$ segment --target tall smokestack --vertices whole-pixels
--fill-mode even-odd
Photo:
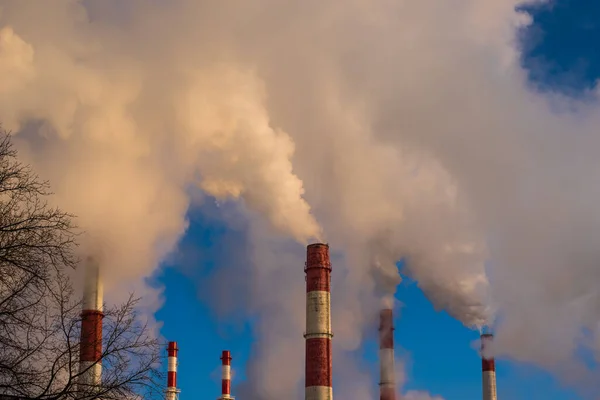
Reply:
[[[380,311],[380,324],[379,328],[380,346],[379,354],[380,358],[380,400],[395,400],[396,396],[394,356],[394,340],[393,333],[394,329],[393,322],[393,310],[390,308],[385,308]]]
[[[222,400],[235,399],[231,395],[231,362],[232,358],[230,352],[231,351],[223,350],[221,359],[222,361],[222,396],[217,400]]]
[[[168,349],[167,347],[168,357],[168,372],[167,379],[166,400],[174,400],[178,399],[180,391],[177,387],[177,377],[178,355],[179,347],[178,349],[177,342],[168,342]]]
[[[101,366],[102,345],[103,294],[99,265],[93,260],[89,260],[85,273],[84,284],[81,330],[80,343],[79,382],[85,386],[99,386],[101,382],[102,364]]]
[[[490,353],[490,349],[493,339],[493,334],[487,333],[481,335],[482,372],[483,396],[483,400],[497,400],[496,378],[495,369],[495,361],[493,357]]]
[[[331,340],[333,336],[331,329],[330,306],[330,282],[331,266],[329,254],[329,245],[320,243],[307,245],[307,259],[305,267],[307,292],[306,303],[306,332],[304,336],[306,340],[305,379],[305,400],[332,400],[332,359]]]

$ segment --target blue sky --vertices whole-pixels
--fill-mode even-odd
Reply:
[[[230,231],[215,217],[206,217],[217,210],[210,205],[190,213],[191,226],[180,247],[185,261],[167,264],[156,277],[156,283],[165,287],[165,304],[157,314],[157,319],[164,322],[162,333],[165,338],[178,341],[181,349],[180,358],[179,385],[182,390],[182,399],[216,399],[219,394],[219,356],[222,349],[231,349],[237,373],[235,383],[245,379],[243,367],[248,359],[253,338],[250,321],[237,320],[234,324],[222,322],[210,309],[206,296],[201,296],[199,283],[228,261],[228,247],[234,243],[243,243],[243,233]],[[398,288],[397,297],[404,305],[401,315],[396,315],[396,349],[409,359],[407,389],[427,390],[448,400],[476,399],[481,397],[480,361],[471,344],[479,334],[467,329],[443,312],[436,312],[414,283],[406,281]],[[526,9],[534,18],[534,24],[522,33],[523,65],[528,69],[531,83],[540,90],[558,90],[576,96],[591,86],[600,73],[600,3],[593,0],[558,0],[553,5]],[[570,390],[563,388],[549,375],[530,366],[516,364],[507,360],[497,360],[499,397],[504,400],[578,400],[577,396]],[[364,349],[365,365],[373,364],[377,353],[375,345]]]

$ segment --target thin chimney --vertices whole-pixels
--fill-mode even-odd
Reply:
[[[98,263],[92,259],[88,259],[87,267],[85,271],[81,328],[80,345],[79,378],[79,383],[85,386],[99,386],[101,382],[102,366],[102,320],[104,316],[103,311],[103,292],[102,283],[100,277],[100,269]]]
[[[218,400],[230,400],[235,398],[231,396],[231,362],[232,358],[230,352],[231,351],[224,350],[220,359],[222,360],[222,393]]]
[[[306,299],[306,322],[305,343],[306,347],[305,354],[305,400],[332,400],[332,357],[331,340],[333,336],[331,329],[330,302],[330,275],[332,270],[329,255],[329,245],[321,243],[317,243],[307,246],[307,259],[305,267],[307,292]]]
[[[167,379],[166,400],[178,400],[180,391],[177,387],[177,377],[178,357],[178,353],[179,349],[177,343],[177,342],[172,341],[168,343],[167,351],[168,353],[168,370]]]
[[[380,324],[379,328],[380,342],[380,348],[379,352],[380,362],[380,400],[396,400],[396,394],[394,356],[394,340],[393,311],[390,307],[380,310]]]
[[[493,334],[489,333],[481,334],[482,373],[483,400],[497,400],[496,376],[495,369],[495,361],[493,356],[489,354],[491,345],[493,341]]]

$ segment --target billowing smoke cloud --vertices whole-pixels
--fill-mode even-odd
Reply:
[[[302,250],[286,250],[281,258],[281,237],[274,241],[271,228],[301,242],[322,236],[309,204],[337,254],[334,266],[334,342],[341,353],[357,349],[379,303],[377,290],[392,291],[398,280],[395,261],[403,257],[406,273],[413,276],[438,308],[444,308],[469,327],[488,323],[494,310],[500,318],[496,335],[497,353],[563,370],[581,371],[575,355],[579,346],[598,349],[598,252],[595,239],[600,236],[598,156],[598,106],[530,91],[514,45],[516,28],[529,21],[514,10],[517,0],[439,2],[431,0],[389,2],[312,0],[292,4],[273,0],[207,2],[195,0],[150,1],[55,1],[51,3],[0,0],[0,122],[17,133],[23,152],[45,178],[51,179],[58,204],[79,216],[79,224],[87,231],[84,249],[101,255],[115,280],[133,280],[148,273],[174,246],[186,227],[185,213],[191,203],[186,189],[195,184],[212,196],[241,198],[248,211],[271,223],[269,230],[252,228],[255,249],[250,308],[261,316],[258,330],[269,338],[269,346],[257,345],[255,375],[261,398],[282,397],[301,381],[302,365],[291,364],[285,373],[275,361],[278,350],[301,355],[301,342],[289,338],[303,326],[301,280]],[[259,290],[270,282],[281,286],[276,292]]]
[[[42,176],[51,180],[58,204],[78,216],[78,224],[85,230],[84,251],[102,260],[104,276],[115,281],[126,281],[147,275],[174,246],[186,227],[185,214],[189,204],[185,186],[197,183],[208,193],[218,198],[227,197],[243,198],[250,208],[266,216],[275,228],[303,242],[321,235],[303,195],[302,183],[292,170],[293,141],[285,132],[271,128],[264,104],[264,88],[248,67],[224,63],[204,65],[202,57],[189,64],[184,60],[171,66],[161,58],[146,59],[143,49],[135,55],[136,42],[122,42],[120,27],[101,25],[107,22],[102,8],[97,10],[98,24],[86,20],[94,17],[77,1],[62,1],[45,7],[35,2],[2,3],[0,109],[0,119],[5,127],[23,135],[23,151]],[[170,77],[161,76],[163,66]]]

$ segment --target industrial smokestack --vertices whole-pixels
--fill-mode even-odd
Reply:
[[[379,354],[380,358],[380,400],[396,400],[395,371],[394,361],[393,312],[391,308],[385,308],[380,311],[380,324],[379,328],[380,346]]]
[[[102,364],[101,366],[102,344],[103,294],[102,286],[100,276],[100,271],[98,263],[93,260],[89,260],[85,274],[84,283],[81,330],[80,343],[79,383],[85,386],[99,386],[101,382]]]
[[[177,382],[178,350],[177,342],[169,342],[167,350],[168,354],[168,372],[167,379],[166,400],[177,400],[179,396],[180,391],[177,387]]]
[[[230,352],[231,351],[223,350],[221,359],[222,361],[222,396],[217,400],[224,400],[235,399],[231,395],[231,362],[232,358]]]
[[[331,266],[329,254],[329,248],[327,244],[316,243],[307,246],[307,259],[305,267],[307,292],[306,303],[306,332],[304,336],[306,340],[305,378],[305,400],[332,400],[332,359],[331,340],[333,336],[331,329],[330,306],[330,282]]]
[[[487,333],[481,335],[482,372],[483,400],[497,400],[496,378],[495,369],[495,361],[492,354],[490,354],[490,349],[493,339],[493,334]]]

